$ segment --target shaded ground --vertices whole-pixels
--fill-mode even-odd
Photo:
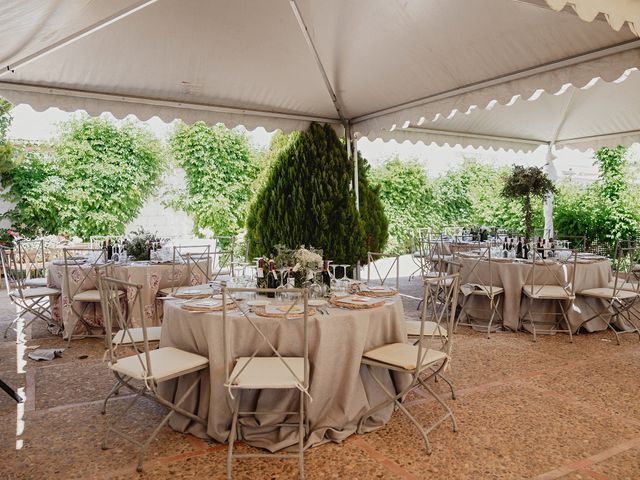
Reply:
[[[404,416],[397,412],[389,424],[377,432],[351,437],[342,444],[328,444],[308,450],[305,457],[307,479],[423,479],[491,478],[640,479],[640,346],[636,338],[624,337],[622,346],[616,346],[611,333],[579,335],[571,345],[566,336],[542,337],[535,345],[528,334],[498,333],[488,340],[481,334],[464,329],[457,334],[451,376],[457,386],[458,400],[448,400],[458,418],[459,432],[454,434],[446,424],[430,434],[434,454],[425,455],[421,438]],[[0,343],[0,377],[26,394],[26,403],[19,407],[0,392],[0,462],[2,479],[29,479],[224,478],[225,445],[207,443],[165,428],[150,448],[143,475],[135,474],[135,452],[126,443],[116,440],[116,448],[104,452],[99,448],[104,422],[98,407],[113,382],[102,360],[103,348],[99,339],[76,340],[62,358],[44,364],[23,359],[22,350],[38,346],[65,346],[59,337],[50,336],[39,323],[26,334],[26,346],[15,341],[15,335]],[[253,460],[235,464],[236,478],[297,478],[297,468],[293,462]],[[138,423],[130,427],[132,435],[150,431],[163,411],[152,404],[142,404],[135,415]],[[413,411],[426,420],[440,412],[434,403],[418,394],[408,400]],[[4,328],[14,315],[5,292],[0,292],[0,327]],[[418,282],[402,279],[402,292],[419,296]],[[405,312],[414,316],[416,301],[405,299]],[[123,401],[115,400],[112,413],[122,409]]]

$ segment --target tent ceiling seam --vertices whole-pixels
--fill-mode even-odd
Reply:
[[[578,55],[547,63],[539,66],[513,72],[494,78],[473,83],[401,104],[355,117],[350,121],[355,125],[371,119],[380,117],[390,113],[395,113],[410,108],[421,106],[441,100],[493,86],[528,77],[569,66],[575,65],[607,56],[640,48],[640,40],[631,40],[622,43]]]
[[[69,35],[33,53],[22,58],[11,64],[7,65],[0,70],[0,77],[10,72],[13,73],[17,68],[22,67],[40,58],[67,46],[104,28],[112,24],[157,2],[159,0],[142,0],[96,22],[91,25]]]
[[[348,122],[344,115],[344,109],[339,98],[336,94],[327,75],[317,50],[308,30],[298,6],[295,0],[290,0],[290,5],[304,39],[315,60],[324,82],[341,122],[346,125]]]

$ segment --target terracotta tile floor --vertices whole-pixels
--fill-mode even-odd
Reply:
[[[426,456],[420,436],[405,417],[397,412],[385,427],[367,435],[351,437],[342,444],[327,444],[308,450],[305,455],[306,475],[308,479],[521,479],[640,479],[640,344],[637,337],[624,336],[622,346],[616,346],[611,333],[581,334],[570,345],[566,336],[542,337],[535,345],[527,334],[498,333],[488,340],[482,335],[464,328],[456,335],[455,352],[450,375],[456,385],[457,401],[443,394],[457,415],[459,431],[455,434],[446,422],[429,435],[434,453]],[[135,472],[135,454],[129,445],[117,440],[113,449],[103,452],[99,446],[105,420],[98,407],[112,383],[102,359],[103,349],[99,339],[76,340],[62,357],[51,362],[36,363],[25,358],[24,351],[36,346],[65,346],[60,338],[51,336],[41,324],[35,324],[26,335],[25,344],[15,342],[15,335],[0,343],[0,378],[18,388],[27,400],[20,407],[0,392],[0,479],[37,479],[224,478],[225,445],[213,444],[165,428],[149,450],[143,475]],[[298,478],[295,462],[259,460],[236,462],[236,478],[259,479]],[[137,423],[128,427],[132,437],[149,431],[163,412],[152,402],[142,402],[133,413]],[[434,402],[419,394],[407,398],[407,406],[425,421],[440,413]],[[4,291],[0,293],[0,326],[3,330],[14,315]],[[124,406],[123,400],[114,400],[110,412],[116,415]],[[403,290],[417,295],[416,284],[403,282]],[[415,301],[406,300],[406,314],[415,315]],[[439,383],[436,388],[447,393],[446,385]]]

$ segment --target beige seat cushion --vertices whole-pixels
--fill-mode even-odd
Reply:
[[[289,367],[289,369],[279,357],[255,357],[251,359],[248,357],[241,357],[237,359],[236,364],[231,374],[232,387],[245,389],[296,388],[304,381],[304,357],[282,357]],[[242,369],[246,363],[246,368]]]
[[[609,300],[613,298],[624,299],[629,299],[640,296],[636,293],[631,291],[625,290],[619,290],[616,292],[613,288],[605,287],[600,288],[596,288],[584,290],[579,292],[580,295],[585,296],[598,298],[605,299]]]
[[[157,382],[164,381],[196,371],[201,369],[208,364],[208,359],[199,355],[188,352],[171,347],[163,347],[149,352],[151,363],[152,375],[147,378],[154,378]],[[123,375],[140,380],[144,380],[146,373],[142,366],[146,364],[146,359],[144,354],[140,355],[133,355],[119,360],[114,364],[109,365],[111,369]]]
[[[23,289],[22,292],[24,297],[29,299],[42,297],[49,296],[56,296],[61,294],[61,291],[58,289],[46,287],[38,287],[34,288]],[[11,296],[19,297],[20,295],[18,291],[11,292]]]
[[[365,359],[370,359],[382,363],[408,370],[415,370],[417,365],[418,345],[411,345],[403,343],[392,343],[369,351],[364,354]],[[427,349],[422,350],[423,357],[422,366],[424,367],[445,359],[448,356],[443,352],[437,350]]]
[[[424,336],[445,337],[448,335],[447,330],[444,326],[439,326],[436,322],[430,321],[424,321]],[[405,321],[405,325],[409,336],[419,336],[422,322],[418,321]]]
[[[39,277],[35,278],[31,278],[24,281],[24,285],[28,287],[47,287],[47,279],[42,277]]]
[[[561,286],[559,285],[537,285],[527,285],[523,286],[523,293],[527,296],[536,299],[551,299],[568,300],[574,297]]]
[[[144,340],[143,335],[143,329],[139,327],[134,328],[128,328],[128,334],[125,330],[121,330],[115,333],[112,338],[112,344],[117,345],[121,344],[128,345],[135,343],[143,343]],[[155,341],[160,341],[161,329],[160,325],[155,327],[146,327],[148,342]]]
[[[470,283],[466,283],[460,287],[461,291],[466,295],[476,295],[489,297],[493,296],[494,297],[499,295],[504,292],[504,288],[497,286],[491,286],[487,285]]]
[[[634,292],[638,291],[638,284],[634,282],[625,281],[624,279],[620,278],[617,281],[619,289]],[[608,288],[614,289],[613,288],[615,287],[616,281],[617,280],[613,279],[608,283]]]
[[[84,302],[100,302],[101,297],[100,296],[100,291],[93,289],[77,293],[73,298],[73,301]],[[123,295],[125,293],[120,290],[119,295]]]

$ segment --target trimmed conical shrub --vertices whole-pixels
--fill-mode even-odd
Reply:
[[[372,190],[365,177],[360,183],[367,204],[379,209],[380,213],[360,216],[356,210],[354,194],[351,188],[353,164],[347,157],[345,146],[330,126],[323,126],[313,123],[307,131],[292,133],[288,142],[279,142],[274,148],[280,149],[267,180],[250,207],[247,220],[247,236],[250,243],[250,257],[275,253],[275,245],[283,245],[293,248],[303,245],[321,248],[325,257],[337,263],[355,264],[357,260],[365,261],[368,244],[375,247],[386,243],[386,220],[376,191]],[[369,236],[379,235],[384,231],[384,239],[367,240]],[[369,222],[380,221],[384,228],[374,228]],[[363,171],[367,163],[363,160]]]
[[[359,194],[360,212],[365,234],[365,247],[367,251],[374,252],[383,252],[388,238],[388,233],[389,223],[384,211],[384,207],[381,200],[380,193],[380,185],[374,186],[370,184],[369,179],[370,166],[358,151],[359,187]]]

